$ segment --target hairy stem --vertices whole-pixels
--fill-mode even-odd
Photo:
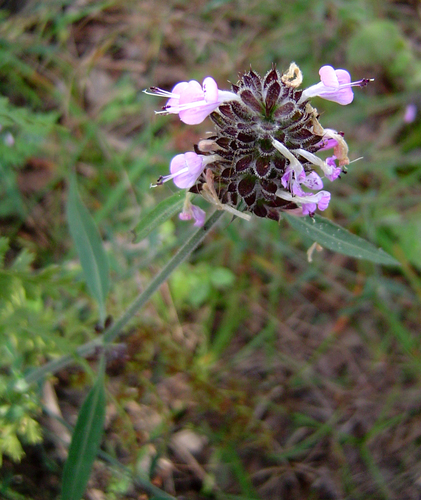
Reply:
[[[38,368],[33,369],[26,375],[25,379],[28,384],[37,382],[50,373],[54,373],[66,367],[76,361],[80,357],[86,357],[92,354],[99,348],[114,341],[119,336],[123,329],[131,319],[145,304],[149,299],[168,278],[171,274],[193,251],[210,231],[224,213],[223,211],[215,211],[205,224],[194,233],[178,251],[166,265],[155,277],[145,289],[133,302],[119,319],[108,328],[105,331],[102,335],[91,341],[77,348],[74,353],[62,356],[60,359],[53,360]]]

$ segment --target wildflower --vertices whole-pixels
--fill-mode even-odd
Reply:
[[[411,103],[406,106],[405,111],[404,117],[403,119],[405,123],[409,124],[415,121],[417,113],[417,107],[415,104]]]
[[[190,125],[199,124],[224,101],[237,99],[236,95],[232,92],[219,90],[217,84],[213,78],[209,77],[204,79],[202,86],[197,81],[193,80],[176,84],[172,91],[168,92],[153,86],[149,91],[145,90],[144,92],[151,95],[170,98],[161,111],[156,112],[156,114],[178,114],[181,121]]]
[[[176,186],[181,189],[187,189],[193,186],[207,164],[215,158],[209,157],[206,158],[193,152],[188,152],[186,153],[177,155],[170,161],[170,175],[162,176],[158,179],[156,184],[151,185],[151,187],[155,187],[164,183],[170,180],[173,180]]]
[[[300,195],[294,195],[288,192],[282,190],[278,190],[276,194],[281,198],[288,201],[294,202],[295,204],[299,203],[301,206],[303,215],[313,215],[317,208],[323,212],[328,206],[331,198],[331,193],[327,191],[322,190],[315,194],[311,193],[303,193]]]
[[[314,165],[319,166],[325,175],[325,177],[332,181],[337,179],[342,171],[341,167],[337,167],[335,161],[337,156],[328,157],[325,162],[322,159],[311,153],[302,149],[298,149],[296,152],[305,158]]]
[[[325,137],[326,138],[323,138],[319,145],[320,146],[318,150],[319,151],[328,150],[333,148],[337,146],[338,144],[337,140],[333,138],[329,138]]]
[[[328,168],[326,168],[325,173],[325,177],[332,181],[336,180],[340,175],[342,173],[342,169],[339,167],[337,167],[335,162],[336,160],[336,156],[334,155],[332,156],[327,158],[325,163]]]
[[[333,145],[333,149],[334,155],[338,161],[340,167],[344,167],[349,164],[348,151],[348,146],[345,140],[344,141],[343,133],[339,133],[332,129],[325,128],[323,133],[324,135],[324,139],[331,140],[335,141],[336,144]]]
[[[198,227],[202,227],[205,221],[206,214],[204,210],[195,205],[191,204],[191,193],[187,193],[187,195],[184,203],[183,210],[179,215],[180,220],[184,221],[194,219],[195,221],[194,226]]]
[[[263,78],[251,70],[242,75],[231,91],[220,91],[212,78],[206,78],[202,86],[194,81],[178,83],[170,93],[153,87],[151,94],[169,98],[162,113],[178,113],[184,123],[200,123],[208,114],[215,126],[215,133],[196,143],[193,152],[177,155],[170,163],[170,174],[157,180],[157,185],[172,179],[178,188],[188,189],[190,193],[201,195],[218,209],[225,210],[236,216],[248,219],[246,212],[262,217],[279,220],[284,212],[299,215],[313,215],[317,209],[323,211],[328,207],[331,197],[331,193],[323,189],[323,177],[331,181],[336,180],[349,164],[348,147],[342,133],[322,126],[316,109],[311,106],[309,97],[318,96],[343,104],[349,104],[353,98],[352,87],[367,85],[368,79],[352,82],[349,74],[346,70],[323,66],[320,70],[321,82],[303,91],[299,89],[302,79],[301,72],[296,64],[292,63],[288,71],[282,75],[274,66]],[[189,197],[179,218],[186,220],[194,220],[196,226],[204,223],[204,211],[192,205]],[[318,151],[333,149],[333,153],[325,160],[317,156]]]
[[[350,104],[353,100],[354,95],[352,89],[355,86],[363,87],[373,80],[367,79],[363,79],[355,82],[351,82],[351,77],[348,71],[341,69],[335,69],[331,66],[325,64],[319,71],[321,82],[310,87],[303,91],[302,99],[307,99],[314,96],[318,96],[331,101],[344,105]]]
[[[302,184],[312,190],[317,190],[323,188],[323,183],[320,177],[315,171],[311,171],[307,176],[304,171],[300,174],[298,178],[294,177],[295,172],[291,169],[287,169],[281,180],[281,182],[284,188],[289,188],[292,194],[297,195],[302,195],[304,192],[301,187]]]
[[[11,147],[14,146],[15,142],[15,140],[13,136],[10,132],[7,132],[4,138],[4,142],[7,146]]]

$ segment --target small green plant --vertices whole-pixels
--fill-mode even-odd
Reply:
[[[0,465],[1,465],[4,453],[14,461],[20,461],[24,454],[22,444],[35,444],[42,441],[42,430],[37,420],[40,413],[40,403],[38,395],[34,387],[29,386],[22,375],[16,375],[13,373],[8,376],[0,376]]]

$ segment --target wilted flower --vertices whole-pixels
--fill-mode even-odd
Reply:
[[[323,189],[323,177],[331,181],[336,180],[349,163],[348,148],[342,133],[321,126],[317,110],[310,105],[309,97],[317,96],[343,104],[349,104],[353,98],[352,86],[365,86],[371,80],[365,79],[353,83],[347,70],[324,66],[320,70],[321,82],[304,90],[297,89],[303,79],[297,64],[292,63],[288,71],[282,75],[274,66],[263,78],[251,70],[243,75],[230,92],[218,90],[215,81],[209,77],[205,79],[202,86],[196,81],[178,83],[170,93],[153,87],[149,93],[169,98],[162,112],[179,114],[181,120],[187,123],[200,123],[208,114],[216,127],[215,134],[199,142],[192,152],[176,156],[172,161],[170,167],[171,174],[158,179],[157,185],[172,179],[178,187],[189,189],[191,193],[201,194],[218,208],[246,218],[239,210],[251,212],[258,216],[279,220],[283,211],[298,215],[313,215],[316,209],[325,210],[330,202],[331,194]],[[179,218],[194,219],[197,225],[203,224],[204,216],[189,200]],[[315,154],[325,149],[333,149],[333,155],[324,160]]]

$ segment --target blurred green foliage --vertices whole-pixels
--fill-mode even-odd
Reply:
[[[14,461],[20,461],[24,453],[21,443],[32,445],[42,442],[42,431],[40,426],[36,419],[40,413],[40,406],[39,399],[33,389],[30,388],[22,376],[12,374],[12,376],[0,376],[0,466],[1,466],[4,453]]]
[[[106,309],[116,318],[184,241],[192,227],[173,218],[135,245],[132,231],[143,215],[176,191],[169,184],[151,191],[148,186],[167,171],[171,156],[187,150],[210,130],[209,123],[198,131],[152,113],[163,104],[142,95],[141,90],[154,84],[168,90],[178,81],[214,76],[221,85],[250,67],[264,74],[274,61],[282,71],[294,59],[304,73],[304,86],[316,83],[321,64],[349,68],[354,80],[365,77],[376,78],[372,86],[356,91],[353,104],[346,107],[315,100],[324,126],[345,131],[351,158],[365,157],[351,164],[347,176],[332,186],[332,201],[327,217],[389,252],[402,263],[402,269],[383,268],[323,251],[308,265],[305,252],[310,244],[281,222],[225,220],[220,227],[173,276],[168,286],[127,329],[128,363],[116,357],[108,372],[113,379],[109,426],[104,446],[114,458],[135,464],[140,450],[154,449],[151,459],[162,487],[193,498],[240,498],[277,497],[283,493],[295,498],[415,498],[419,491],[419,441],[421,350],[419,335],[421,288],[421,177],[420,16],[416,2],[372,0],[226,1],[110,1],[28,0],[12,15],[0,10],[0,220],[2,265],[0,271],[0,448],[5,457],[0,494],[7,498],[41,499],[31,486],[34,477],[9,461],[22,458],[41,437],[39,388],[27,388],[22,382],[28,368],[68,352],[94,336],[98,313],[87,292],[65,222],[64,211],[69,173],[76,172],[81,196],[100,229],[110,262],[112,283]],[[192,429],[209,443],[196,460],[207,475],[185,465],[164,469],[183,462],[170,438],[182,428]],[[72,420],[80,402],[66,395],[84,386],[86,379],[77,370],[57,381],[65,419]],[[110,499],[133,493],[135,481],[122,481],[112,472],[97,480]],[[52,480],[42,485],[43,500],[55,497],[55,469],[45,444],[38,464]],[[418,106],[414,122],[403,121],[407,104]],[[151,414],[157,421],[153,432],[145,425]]]
[[[51,133],[54,125],[57,121],[58,116],[56,112],[46,113],[34,112],[27,108],[14,106],[9,103],[7,98],[0,96],[0,175],[2,179],[0,186],[0,217],[17,216],[24,217],[26,212],[24,202],[17,183],[18,171],[25,166],[26,160],[41,151],[46,136]]]

